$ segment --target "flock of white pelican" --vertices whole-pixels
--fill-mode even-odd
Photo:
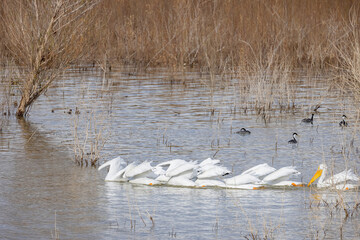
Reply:
[[[294,181],[290,179],[301,174],[294,166],[289,166],[276,169],[265,163],[255,166],[235,176],[229,177],[232,174],[230,170],[225,167],[220,165],[220,160],[208,158],[199,163],[196,161],[186,161],[181,159],[177,159],[163,162],[153,167],[149,161],[145,161],[139,164],[132,163],[128,164],[119,156],[101,165],[98,170],[110,167],[104,181],[111,181],[128,182],[136,184],[153,185],[165,185],[185,187],[214,187],[244,189],[260,189],[270,187],[288,186],[289,187],[302,187],[306,186],[303,182]],[[316,185],[319,188],[331,188],[347,190],[356,188],[360,185],[348,182],[359,182],[359,177],[350,170],[341,172],[326,179],[327,168],[325,164],[321,164],[314,176],[307,185],[310,186],[315,180],[319,179]]]

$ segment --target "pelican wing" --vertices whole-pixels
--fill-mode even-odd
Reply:
[[[121,167],[121,168],[126,165],[125,161],[119,156],[120,157],[117,157],[113,159],[106,162],[100,166],[99,166],[98,170],[100,170],[108,166],[112,166],[110,165]]]
[[[323,183],[327,185],[336,185],[349,181],[359,181],[359,177],[353,173],[351,169],[347,170],[344,170],[344,171],[337,174],[326,179]]]
[[[279,169],[266,176],[262,181],[263,184],[274,184],[278,182],[289,180],[290,177],[295,175],[299,175],[301,173],[299,172],[298,172],[294,166],[288,166]]]
[[[214,166],[204,171],[199,173],[197,177],[199,179],[213,178],[222,176],[232,173],[226,167],[218,166]]]
[[[272,172],[276,171],[276,169],[270,166],[266,163],[264,163],[253,167],[243,172],[242,174],[249,174],[254,176],[260,178],[267,175],[272,173]]]
[[[178,177],[174,177],[170,178],[170,180],[166,183],[169,185],[177,186],[190,187],[194,187],[198,185],[194,182],[193,181],[181,176],[176,176]]]
[[[208,158],[204,160],[198,165],[201,167],[205,166],[206,165],[215,165],[220,163],[220,160]]]
[[[181,159],[176,159],[168,161],[158,164],[157,166],[163,167],[168,169],[165,170],[167,171],[171,171],[181,165],[185,163],[186,163],[186,161]]]
[[[226,184],[227,185],[242,185],[247,184],[260,182],[260,179],[252,175],[248,174],[242,174],[231,178],[224,179],[224,181]]]
[[[188,171],[195,169],[197,166],[198,165],[194,162],[185,162],[185,163],[181,165],[176,168],[169,170],[166,171],[166,176],[171,177],[173,177],[181,174]]]
[[[198,185],[202,187],[226,187],[225,183],[223,181],[211,179],[198,179],[194,182]]]
[[[147,173],[150,171],[151,171],[152,167],[150,163],[151,162],[145,161],[144,162],[132,168],[125,172],[124,176],[127,178],[132,178],[142,174]]]

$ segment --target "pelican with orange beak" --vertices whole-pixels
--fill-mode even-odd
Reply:
[[[351,181],[357,182],[359,181],[359,177],[355,174],[353,173],[351,169],[345,170],[326,179],[325,179],[327,172],[327,165],[325,164],[320,164],[317,171],[316,172],[308,184],[308,188],[315,180],[319,179],[316,186],[319,188],[334,188],[340,190],[347,190],[356,188],[360,185],[352,184],[347,183]]]

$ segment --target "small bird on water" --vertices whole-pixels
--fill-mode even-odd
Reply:
[[[313,124],[313,120],[314,114],[312,114],[311,118],[306,118],[301,121],[305,123],[309,123]]]
[[[250,131],[245,129],[246,128],[241,128],[241,130],[236,132],[238,134],[244,135],[248,135],[252,133]]]
[[[347,127],[348,125],[348,124],[345,120],[346,117],[347,119],[346,115],[343,115],[342,118],[343,119],[339,124],[340,127]]]
[[[299,142],[295,139],[297,138],[295,137],[299,135],[297,133],[293,133],[293,139],[289,140],[288,143],[291,144],[296,144]]]

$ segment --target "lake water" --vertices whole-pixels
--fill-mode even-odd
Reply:
[[[115,69],[103,78],[102,72],[70,70],[34,104],[26,121],[4,117],[0,140],[0,239],[49,239],[58,234],[60,239],[251,239],[255,238],[294,239],[360,239],[359,207],[354,208],[360,201],[358,191],[339,192],[314,190],[308,188],[284,189],[238,190],[213,188],[201,189],[134,185],[127,183],[104,182],[106,172],[89,167],[79,167],[74,162],[74,126],[77,125],[79,142],[83,145],[87,130],[90,134],[87,143],[92,139],[91,133],[101,131],[100,142],[105,141],[100,153],[101,163],[120,155],[129,162],[151,160],[155,164],[177,158],[200,161],[213,156],[218,159],[235,174],[261,163],[268,163],[276,168],[293,165],[303,174],[293,180],[308,182],[321,162],[326,162],[336,174],[347,167],[359,171],[359,159],[358,108],[349,97],[333,89],[320,78],[298,78],[295,85],[296,109],[290,112],[281,112],[275,104],[269,122],[249,107],[245,114],[245,106],[251,106],[256,97],[251,94],[243,96],[236,78],[228,80],[225,84],[209,88],[209,76],[194,72],[170,73],[163,69],[156,69],[143,73],[138,73],[129,68]],[[301,124],[301,119],[311,115],[311,108],[319,103],[320,107],[315,115],[313,125]],[[338,124],[343,114],[347,114],[350,127],[341,130]],[[295,147],[288,144],[294,131],[300,135],[299,144]],[[253,132],[248,137],[235,134],[242,126]],[[346,218],[344,207],[351,213]],[[81,114],[74,114],[76,107]],[[92,152],[89,147],[84,152]]]

